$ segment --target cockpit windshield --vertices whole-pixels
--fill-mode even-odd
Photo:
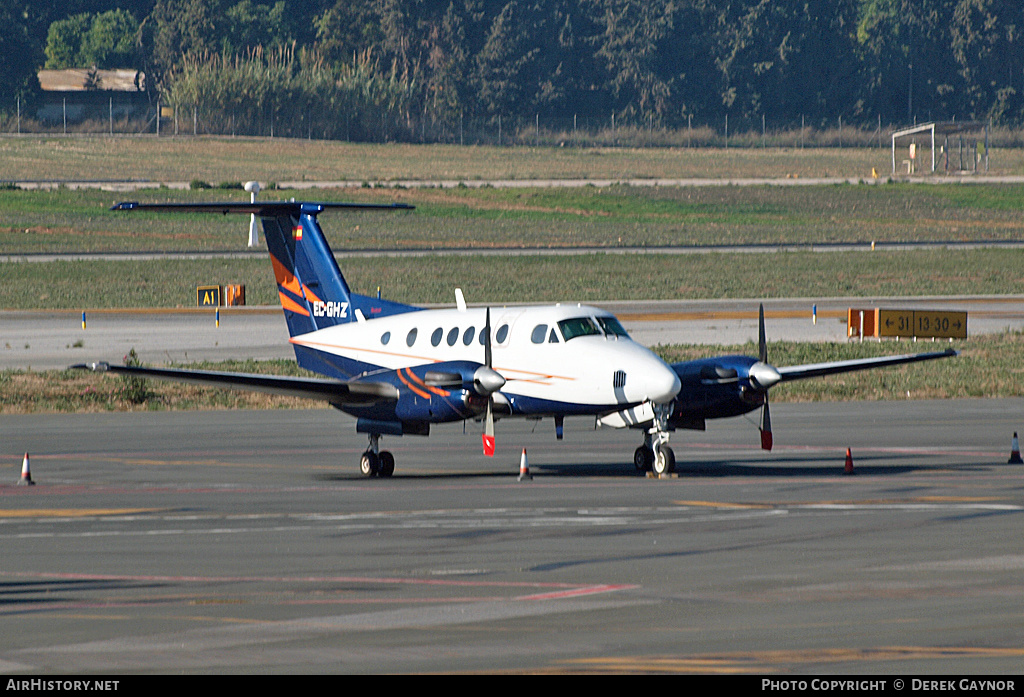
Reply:
[[[595,323],[590,317],[580,317],[559,321],[558,326],[562,334],[565,341],[582,336],[593,335],[601,335],[601,331]]]
[[[605,317],[601,316],[596,318],[597,320],[603,330],[607,335],[628,338],[629,335],[616,318],[611,316]]]

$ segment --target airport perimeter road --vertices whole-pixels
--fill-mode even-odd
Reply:
[[[637,433],[592,429],[592,422],[568,420],[565,441],[555,441],[550,423],[498,422],[498,457],[482,457],[477,425],[440,427],[430,438],[384,439],[399,461],[393,479],[367,481],[355,472],[364,441],[348,419],[328,410],[11,416],[0,421],[0,457],[10,475],[0,486],[0,671],[10,674],[155,673],[657,672],[696,673],[947,675],[1020,673],[1024,652],[1024,558],[1020,544],[1024,466],[1007,464],[1011,433],[1024,427],[1024,399],[796,405],[778,404],[774,410],[776,451],[761,453],[755,424],[739,419],[672,436],[681,468],[679,477],[659,480],[635,476],[630,459]],[[30,452],[34,486],[16,485],[24,451]],[[522,448],[527,448],[532,481],[517,481]],[[855,474],[843,475],[845,448],[851,448]]]
[[[213,310],[153,310],[87,311],[85,331],[81,326],[81,311],[0,311],[0,369],[60,369],[76,363],[100,361],[119,362],[134,347],[143,362],[155,364],[204,360],[294,358],[281,308],[222,308],[218,328]],[[938,298],[857,298],[765,300],[768,340],[847,341],[846,317],[849,306],[968,311],[969,335],[1024,328],[1024,297],[942,297]],[[615,312],[634,339],[646,345],[678,343],[711,344],[737,344],[757,341],[758,299],[732,300],[604,302],[593,303]],[[811,315],[817,306],[817,322]]]

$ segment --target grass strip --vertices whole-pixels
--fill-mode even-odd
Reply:
[[[385,298],[412,304],[452,303],[455,287],[462,287],[469,302],[500,304],[524,298],[537,303],[664,299],[959,295],[1024,295],[1024,249],[936,250],[813,252],[673,254],[619,254],[471,256],[437,254],[419,257],[397,257],[341,260],[342,270],[354,291],[375,296],[379,286]],[[147,307],[194,307],[197,285],[244,283],[248,305],[275,305],[279,302],[268,259],[164,259],[153,261],[84,260],[1,264],[4,281],[0,286],[0,308],[72,310]]]

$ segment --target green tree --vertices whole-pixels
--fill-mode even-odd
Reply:
[[[674,19],[675,3],[671,0],[580,0],[599,31],[593,38],[596,58],[603,63],[604,81],[603,86],[616,110],[621,114],[646,120],[651,117],[660,120],[667,112],[672,91],[673,77],[658,70],[663,43],[674,38]]]
[[[530,29],[535,28],[531,8],[511,0],[493,20],[481,51],[476,55],[474,80],[479,104],[489,114],[521,114],[523,106],[532,103],[526,82],[534,72],[540,50],[531,39]]]
[[[326,59],[336,65],[352,64],[355,56],[364,51],[378,47],[383,39],[383,33],[380,28],[380,18],[371,3],[358,0],[337,0],[338,1],[315,19],[317,51]]]
[[[146,22],[146,28],[141,37],[143,49],[148,57],[147,70],[159,85],[163,82],[167,73],[182,61],[185,55],[216,51],[218,44],[218,20],[223,16],[222,3],[215,0],[158,0]]]
[[[78,67],[94,66],[105,69],[130,67],[136,64],[136,48],[139,25],[132,14],[122,9],[115,9],[95,15],[81,43]]]
[[[0,109],[14,110],[19,99],[23,101],[40,90],[36,72],[43,59],[42,46],[34,40],[33,31],[39,24],[33,14],[32,4],[24,0],[0,0],[0,23],[5,28],[0,34]]]
[[[858,41],[863,51],[865,71],[862,81],[865,91],[865,105],[868,112],[892,119],[902,116],[909,122],[921,115],[923,119],[950,117],[961,111],[964,89],[953,58],[949,33],[956,0],[863,0],[857,30]]]
[[[81,13],[62,20],[56,21],[50,25],[45,50],[46,58],[45,69],[61,69],[79,67],[79,56],[85,35],[91,25],[92,16],[87,13]]]
[[[965,106],[974,118],[990,117],[997,123],[1020,123],[1024,116],[1024,5],[1012,0],[960,0],[957,5],[951,27],[952,50],[961,75],[964,80],[966,93]]]
[[[259,46],[270,49],[286,45],[292,40],[286,20],[286,1],[279,0],[272,5],[257,4],[249,0],[243,0],[228,9],[225,13],[223,35],[221,42],[223,50],[228,53],[236,53]]]
[[[756,122],[762,116],[797,118],[802,114],[823,119],[854,113],[856,93],[849,88],[856,80],[858,65],[856,59],[856,23],[858,8],[856,0],[807,0],[801,3],[781,3],[768,0],[750,0],[746,2],[721,3],[719,13],[716,64],[720,72],[720,91],[726,111]]]

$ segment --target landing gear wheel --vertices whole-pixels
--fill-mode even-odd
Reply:
[[[657,449],[657,453],[653,457],[652,469],[658,476],[673,473],[675,469],[675,459],[674,452],[669,446],[662,446]]]
[[[380,477],[389,477],[393,475],[395,464],[395,460],[392,454],[388,451],[381,451],[378,456],[379,464],[378,473]]]
[[[380,461],[377,454],[376,454],[371,451],[367,451],[362,454],[359,465],[361,474],[366,477],[373,477],[377,475],[380,468]]]
[[[634,464],[638,473],[642,474],[651,470],[654,460],[654,454],[650,449],[644,446],[639,446],[634,453]]]

